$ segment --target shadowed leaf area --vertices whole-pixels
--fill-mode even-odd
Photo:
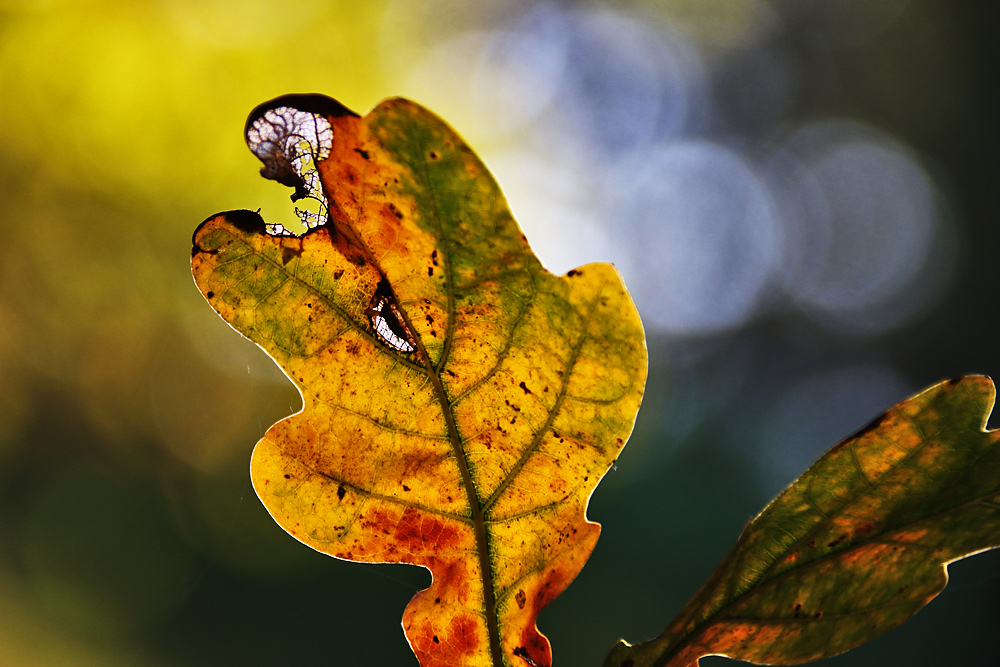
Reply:
[[[536,614],[570,583],[592,552],[600,528],[584,516],[590,493],[618,455],[632,429],[646,377],[646,350],[639,317],[614,267],[592,264],[558,277],[547,272],[532,253],[491,175],[451,128],[422,108],[402,99],[388,100],[362,118],[325,96],[303,95],[279,98],[254,109],[246,125],[247,143],[264,164],[261,174],[294,188],[293,199],[313,206],[301,216],[309,229],[299,237],[247,210],[220,214],[204,222],[195,232],[192,265],[197,286],[220,316],[273,357],[302,393],[304,409],[272,426],[255,447],[250,468],[255,489],[274,519],[298,540],[328,555],[355,561],[412,563],[429,568],[432,585],[412,598],[402,617],[407,638],[422,666],[550,666],[550,644],[536,629]]]
[[[631,647],[622,641],[607,658],[604,667],[696,667],[699,657],[716,654],[760,664],[788,665],[835,655],[868,641],[906,620],[934,598],[947,584],[947,563],[1000,545],[1000,447],[996,447],[997,431],[983,430],[995,399],[994,383],[986,377],[972,376],[941,383],[894,407],[861,432],[831,449],[748,525],[734,549],[672,624],[656,639]]]

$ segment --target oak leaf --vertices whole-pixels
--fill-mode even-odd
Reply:
[[[402,619],[407,638],[422,666],[549,666],[550,644],[536,628],[536,614],[568,585],[588,559],[600,529],[585,516],[589,496],[628,440],[647,376],[645,342],[638,314],[613,266],[593,263],[558,277],[547,272],[532,253],[489,172],[453,130],[423,108],[402,99],[387,100],[362,118],[323,95],[290,95],[262,104],[251,113],[246,126],[247,143],[264,164],[261,174],[294,188],[292,198],[313,206],[299,213],[309,230],[298,236],[248,210],[209,217],[194,233],[192,267],[197,286],[222,318],[272,356],[303,395],[303,410],[273,425],[254,448],[251,464],[253,487],[277,523],[301,542],[334,557],[356,561],[413,563],[430,569],[433,583],[410,600]]]
[[[721,655],[758,664],[789,665],[832,656],[867,642],[912,616],[946,587],[948,563],[1000,545],[1000,434],[984,429],[995,398],[994,384],[986,377],[972,376],[941,383],[894,407],[863,430],[826,453],[748,525],[733,550],[667,629],[654,640],[632,646],[622,641],[605,660],[605,667],[696,667],[701,656]]]

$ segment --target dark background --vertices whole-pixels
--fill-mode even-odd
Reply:
[[[190,281],[189,236],[199,221],[220,210],[261,207],[266,219],[292,225],[287,191],[256,176],[258,164],[241,143],[244,116],[256,103],[286,92],[326,92],[362,113],[389,95],[407,95],[446,117],[492,167],[542,261],[560,273],[587,261],[616,261],[646,320],[651,362],[647,396],[629,447],[593,497],[589,515],[605,527],[596,551],[577,581],[540,616],[559,665],[598,665],[617,637],[640,641],[660,631],[724,555],[744,524],[820,453],[894,403],[945,377],[999,371],[996,305],[998,87],[995,27],[978,3],[940,0],[733,0],[729,2],[305,2],[289,7],[269,2],[51,2],[0,5],[0,499],[0,663],[7,665],[414,665],[399,624],[402,608],[428,577],[416,568],[346,564],[303,548],[274,525],[254,495],[247,475],[251,447],[270,424],[299,407],[299,397],[267,357],[217,319]],[[996,665],[1000,557],[986,553],[951,566],[952,582],[940,598],[899,629],[826,665]]]

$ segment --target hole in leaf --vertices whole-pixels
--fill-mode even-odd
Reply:
[[[329,155],[332,147],[333,133],[330,121],[322,114],[303,110],[289,105],[272,106],[262,105],[251,113],[245,131],[248,147],[262,162],[261,175],[294,189],[291,201],[312,200],[312,209],[296,207],[294,211],[308,230],[325,223],[328,216],[328,203],[320,182],[317,164]],[[265,229],[270,235],[295,235],[280,224],[268,224]],[[272,103],[280,103],[282,97]]]
[[[401,312],[390,289],[388,281],[383,278],[378,284],[366,313],[369,317],[371,325],[379,339],[386,345],[398,351],[408,353],[413,352],[415,348],[415,339],[404,322]]]

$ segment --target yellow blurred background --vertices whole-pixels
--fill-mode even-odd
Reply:
[[[0,665],[414,665],[398,624],[402,609],[427,576],[411,568],[346,564],[313,553],[281,532],[258,503],[248,480],[248,453],[268,425],[299,408],[299,397],[267,357],[220,321],[196,291],[189,274],[190,236],[199,222],[218,211],[259,207],[268,222],[293,220],[287,190],[263,179],[242,138],[243,120],[255,104],[288,92],[324,92],[362,113],[387,96],[406,95],[446,117],[492,167],[542,261],[559,272],[588,261],[616,261],[647,320],[652,362],[649,390],[635,437],[596,497],[590,514],[606,526],[596,554],[576,584],[541,617],[559,665],[598,665],[616,638],[645,639],[661,629],[722,556],[744,523],[818,454],[889,405],[944,376],[1000,369],[996,300],[997,66],[989,31],[974,5],[934,0],[681,0],[613,2],[398,0],[276,2],[7,0],[0,10]],[[906,628],[829,664],[995,664],[999,559],[988,555],[960,567],[950,590]]]

